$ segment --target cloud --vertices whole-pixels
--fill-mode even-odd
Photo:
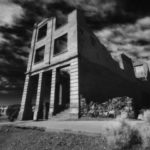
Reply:
[[[62,18],[71,11],[75,8],[82,10],[85,17],[88,25],[92,29],[103,44],[107,47],[109,51],[114,52],[125,52],[132,57],[136,58],[149,59],[150,38],[150,11],[148,3],[148,0],[89,0],[24,0],[0,0],[0,40],[1,38],[0,47],[0,74],[8,80],[7,87],[5,86],[6,82],[0,86],[0,90],[9,90],[18,88],[23,87],[24,73],[26,69],[26,65],[29,51],[29,46],[31,41],[33,26],[35,22],[38,22],[45,18],[54,16]]]
[[[96,35],[99,39],[109,50],[109,51],[116,52],[124,52],[128,54],[133,58],[138,59],[142,59],[146,60],[150,59],[150,18],[149,16],[146,16],[146,17],[138,19],[134,24],[116,25],[111,27],[107,27],[100,31],[96,31],[95,33]]]
[[[104,18],[105,16],[106,18],[107,14],[116,12],[115,11],[116,5],[117,4],[116,0],[91,0],[92,1],[84,0],[65,0],[65,2],[72,6],[76,8],[80,8],[85,11],[85,13],[87,16],[91,16],[99,14],[100,16]]]
[[[2,0],[4,1],[0,1],[0,26],[4,26],[6,25],[10,26],[14,25],[15,20],[21,18],[23,14],[23,10],[20,6],[15,4],[11,2],[6,0],[7,1]]]
[[[6,90],[2,90],[1,89],[0,94],[8,94],[10,93]]]
[[[0,60],[0,64],[2,65],[6,65],[7,64],[8,66],[9,63],[7,59],[6,61],[6,59],[1,57]]]
[[[150,29],[150,16],[149,16],[142,18],[137,21],[137,27],[138,25],[141,29],[145,30],[143,29]]]
[[[7,42],[7,39],[4,38],[2,33],[0,33],[0,43]]]

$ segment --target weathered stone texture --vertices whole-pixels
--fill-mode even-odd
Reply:
[[[32,92],[32,85],[30,88],[29,83],[31,75],[33,79],[37,74],[39,76],[37,89],[35,106],[34,110],[34,114],[30,119],[38,120],[40,113],[46,114],[46,107],[42,108],[45,103],[46,95],[45,98],[42,90],[46,91],[42,85],[43,81],[42,73],[43,74],[48,71],[50,72],[51,83],[49,83],[50,86],[45,88],[50,88],[48,95],[49,95],[48,101],[49,105],[48,112],[48,118],[52,118],[56,113],[58,114],[63,112],[68,114],[69,112],[70,118],[75,118],[77,119],[80,115],[80,96],[84,97],[88,102],[91,100],[95,101],[99,101],[99,103],[103,103],[107,98],[111,98],[120,96],[128,96],[136,99],[137,106],[136,110],[142,104],[141,100],[142,98],[143,90],[146,94],[144,92],[145,99],[150,99],[149,90],[150,84],[141,85],[141,83],[135,78],[134,71],[131,59],[126,56],[121,55],[119,58],[119,62],[115,61],[107,50],[99,41],[96,37],[88,28],[80,12],[75,10],[67,16],[68,22],[60,27],[56,28],[56,18],[47,19],[36,25],[33,34],[31,45],[31,49],[29,57],[25,83],[24,88],[20,112],[18,117],[20,120],[24,119],[25,114],[28,113],[28,108],[31,112],[32,103],[30,101],[30,96]],[[46,24],[47,24],[46,36],[39,40],[38,39],[38,35],[41,27]],[[41,46],[45,46],[44,54],[45,55],[36,53],[38,48],[43,47]],[[34,61],[36,54],[38,54],[38,59],[43,56],[44,58],[41,62],[35,63]],[[150,102],[146,100],[146,104],[150,106]],[[57,47],[57,40],[60,45]],[[61,42],[58,40],[62,37]],[[60,46],[62,49],[57,48]],[[66,49],[63,49],[63,45]],[[60,44],[65,43],[64,45]]]

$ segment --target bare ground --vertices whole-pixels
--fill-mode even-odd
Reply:
[[[122,123],[116,120],[102,121],[48,121],[20,121],[22,122],[17,121],[12,123],[8,122],[0,122],[0,150],[57,150],[114,150],[114,147],[113,148],[112,143],[115,144],[116,137],[120,140],[121,137],[123,143],[119,144],[119,149],[115,149],[116,150],[130,150],[120,148],[128,144],[124,143],[125,139],[131,145],[133,144],[128,141],[128,136],[130,138],[126,132],[126,127],[120,131],[126,134],[122,135],[116,136],[116,131],[120,128]],[[131,127],[137,129],[142,138],[142,142],[141,145],[145,147],[138,149],[131,149],[134,150],[150,150],[150,124],[142,121],[126,120],[127,124]],[[129,130],[132,134],[136,132],[132,132]]]
[[[42,130],[34,129],[27,129],[18,128],[11,126],[1,126],[0,129],[0,150],[106,150],[107,145],[106,140],[103,136],[100,135],[96,136],[86,135],[69,133],[57,132],[46,132]]]

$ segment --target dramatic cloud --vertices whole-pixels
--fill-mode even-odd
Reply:
[[[0,2],[0,26],[8,25],[9,26],[13,25],[15,20],[21,18],[21,17],[23,14],[23,10],[20,6],[13,3],[9,1],[5,0],[6,1],[2,0]]]
[[[134,24],[118,25],[111,27],[104,28],[103,30],[95,32],[95,33],[100,40],[109,50],[113,52],[117,52],[119,51],[124,52],[128,54],[130,54],[131,57],[141,59],[147,60],[150,59],[150,17],[144,17],[146,18],[138,19]]]
[[[5,94],[14,91],[18,91],[23,88],[24,74],[26,70],[26,66],[29,50],[32,32],[34,23],[40,21],[44,18],[55,16],[61,18],[62,18],[71,11],[75,8],[82,10],[85,17],[88,25],[95,33],[102,43],[107,47],[109,51],[114,52],[124,52],[134,58],[140,58],[146,60],[150,58],[150,12],[148,0],[83,0],[0,0],[0,68],[0,90],[1,94]]]
[[[84,0],[75,0],[71,1],[69,0],[65,0],[67,3],[74,7],[79,8],[80,8],[85,11],[86,15],[88,16],[99,15],[104,18],[108,15],[111,14],[115,13],[116,8],[115,10],[117,4],[115,0],[90,0],[92,1]]]
[[[0,43],[7,42],[7,39],[4,39],[3,35],[4,34],[0,33]]]

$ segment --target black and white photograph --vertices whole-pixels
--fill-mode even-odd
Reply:
[[[0,0],[0,150],[150,150],[150,6],[148,0]]]

